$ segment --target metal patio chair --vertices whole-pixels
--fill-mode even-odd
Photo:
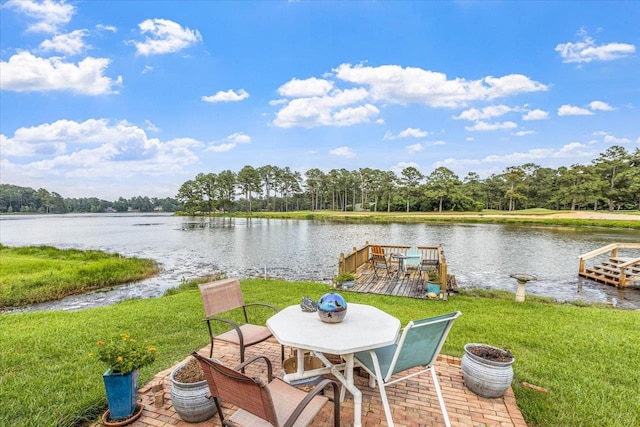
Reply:
[[[259,307],[266,307],[278,313],[276,306],[264,303],[255,303],[245,304],[243,298],[239,280],[235,278],[229,278],[199,285],[205,312],[205,319],[208,329],[211,343],[209,356],[213,356],[214,339],[238,345],[240,349],[240,361],[245,362],[245,348],[264,341],[272,336],[271,331],[265,326],[250,323],[246,308]],[[218,317],[224,313],[241,310],[244,323],[235,321],[228,317]],[[221,322],[231,326],[230,330],[216,335],[212,323]],[[282,347],[282,360],[284,360],[284,347]]]
[[[396,344],[368,351],[355,353],[355,363],[367,371],[370,376],[370,386],[374,387],[377,380],[382,400],[388,425],[394,426],[391,412],[385,389],[393,384],[426,372],[431,371],[433,385],[437,395],[446,426],[451,427],[438,379],[435,371],[434,364],[454,321],[461,313],[460,311],[447,314],[409,322],[402,331]],[[391,379],[394,375],[418,366],[425,367],[422,370]]]
[[[272,376],[272,364],[266,356],[255,356],[233,369],[225,366],[214,359],[208,359],[193,352],[192,355],[199,360],[209,387],[211,394],[215,401],[218,413],[223,426],[248,426],[252,427],[273,426],[277,427],[302,426],[307,426],[324,406],[330,398],[320,395],[327,386],[331,385],[333,389],[334,419],[334,427],[340,427],[340,410],[339,387],[336,381],[326,379],[322,381],[308,393]],[[263,360],[267,366],[267,383],[258,377],[252,378],[238,371],[258,360]],[[220,403],[221,399],[240,408],[226,419]]]

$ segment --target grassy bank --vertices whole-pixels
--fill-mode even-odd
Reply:
[[[443,350],[444,354],[461,356],[466,342],[481,342],[509,348],[516,356],[514,388],[519,406],[530,426],[627,426],[640,424],[639,393],[640,371],[637,367],[640,344],[638,337],[640,312],[535,302],[515,303],[511,294],[493,293],[493,298],[456,296],[445,302],[344,292],[347,301],[374,305],[398,317],[404,325],[408,320],[459,310],[464,314],[456,321]],[[0,390],[0,425],[32,426],[37,425],[76,425],[86,420],[92,420],[106,408],[106,402],[101,376],[105,369],[88,356],[98,340],[124,332],[153,341],[159,352],[157,362],[141,370],[141,384],[184,357],[192,350],[206,346],[208,339],[199,292],[193,289],[156,299],[128,301],[112,306],[73,312],[50,312],[6,314],[0,316]],[[312,283],[248,280],[242,282],[246,302],[265,301],[282,308],[299,302],[304,294],[316,299],[328,290],[326,285]],[[545,394],[520,386],[523,381],[547,388],[550,392]]]
[[[134,258],[125,258],[117,254],[109,254],[101,251],[68,249],[64,250],[48,246],[12,247],[0,245],[0,256],[2,260],[0,271],[0,309],[60,299],[69,295],[83,293],[92,290],[139,280],[152,276],[158,272],[158,267],[153,260]]]
[[[530,209],[511,212],[489,210],[481,212],[388,212],[358,212],[322,211],[266,212],[254,212],[250,214],[240,212],[220,214],[211,214],[211,216],[229,217],[227,216],[262,218],[305,220],[312,220],[371,223],[415,223],[428,222],[451,223],[474,223],[555,226],[576,227],[596,227],[617,228],[640,229],[640,211],[628,211],[617,213],[599,213],[587,214],[595,218],[576,217],[575,212],[567,211],[554,211],[546,209]],[[185,213],[175,213],[180,215]]]

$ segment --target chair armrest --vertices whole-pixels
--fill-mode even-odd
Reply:
[[[234,368],[235,371],[243,371],[246,366],[260,359],[264,360],[267,366],[267,376],[268,382],[271,382],[273,377],[272,372],[272,365],[270,360],[266,356],[262,355],[257,355],[250,358]]]
[[[337,382],[326,378],[313,388],[298,405],[284,425],[283,427],[289,427],[293,426],[298,418],[312,399],[322,392],[330,384],[333,388],[334,416],[334,425],[340,425],[340,409],[339,386]]]
[[[273,305],[265,303],[258,302],[256,303],[249,303],[244,305],[245,307],[256,306],[260,306],[267,307],[273,310],[277,313],[279,311],[278,308]]]
[[[213,329],[211,327],[211,321],[217,321],[229,324],[234,328],[239,337],[240,345],[242,346],[244,342],[244,338],[240,327],[237,322],[229,319],[214,317],[208,317],[202,320],[207,322],[208,327],[211,338],[216,337],[213,333]]]

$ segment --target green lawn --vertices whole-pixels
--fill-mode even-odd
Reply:
[[[116,254],[110,254],[100,251],[83,251],[75,249],[59,249],[49,246],[9,247],[0,244],[0,309],[60,299],[69,295],[82,293],[92,290],[139,280],[155,275],[158,271],[158,265],[152,260],[136,258],[126,258]]]
[[[347,301],[374,305],[398,317],[404,324],[410,320],[459,310],[464,314],[455,322],[442,353],[461,357],[466,342],[480,342],[510,349],[516,357],[514,387],[518,404],[528,424],[534,426],[640,426],[640,370],[638,366],[640,351],[640,312],[533,301],[514,303],[512,294],[492,293],[493,298],[454,295],[446,302],[344,292]],[[151,340],[158,349],[158,357],[154,364],[141,370],[141,383],[150,380],[155,373],[168,368],[194,350],[207,345],[208,338],[199,291],[191,289],[160,298],[128,301],[111,306],[72,312],[17,313],[0,315],[0,425],[30,426],[77,425],[96,418],[107,407],[101,376],[105,369],[87,355],[95,348],[96,341],[126,332],[139,338]],[[306,295],[316,299],[329,290],[324,284],[262,280],[241,281],[246,302],[265,301],[280,307],[296,304]],[[550,391],[546,394],[520,386],[523,381],[546,388]]]

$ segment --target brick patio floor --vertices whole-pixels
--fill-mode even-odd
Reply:
[[[492,399],[483,398],[464,388],[459,358],[441,355],[436,364],[436,368],[448,413],[452,426],[506,426],[527,427],[522,415],[517,406],[513,392],[510,387],[504,397]],[[436,395],[431,383],[430,373],[425,373],[387,388],[388,397],[393,413],[393,418],[396,426],[438,426],[444,423]],[[177,426],[182,427],[221,426],[217,413],[213,418],[201,423],[187,423],[181,420],[172,407],[170,393],[171,384],[169,378],[171,372],[181,361],[170,368],[157,374],[155,378],[138,391],[144,407],[142,416],[129,426],[136,427],[160,427]],[[367,374],[355,374],[355,384],[363,392],[362,417],[363,426],[386,426],[386,420],[378,389],[368,387]],[[273,338],[247,349],[246,358],[259,354],[267,355],[273,363],[275,374],[280,371],[280,346]],[[213,355],[229,366],[236,366],[239,362],[238,347],[216,342]],[[341,403],[341,425],[347,427],[353,425],[353,400],[347,391],[345,401]],[[332,426],[332,405],[327,404],[314,420],[312,426]],[[154,386],[163,388],[164,403],[159,407],[155,407],[155,397]],[[228,404],[223,403],[223,410],[230,414],[234,408]],[[208,356],[210,350],[208,346],[198,352],[203,355]],[[261,372],[248,370],[247,374],[254,376]],[[256,368],[265,367],[262,363],[256,362]]]

